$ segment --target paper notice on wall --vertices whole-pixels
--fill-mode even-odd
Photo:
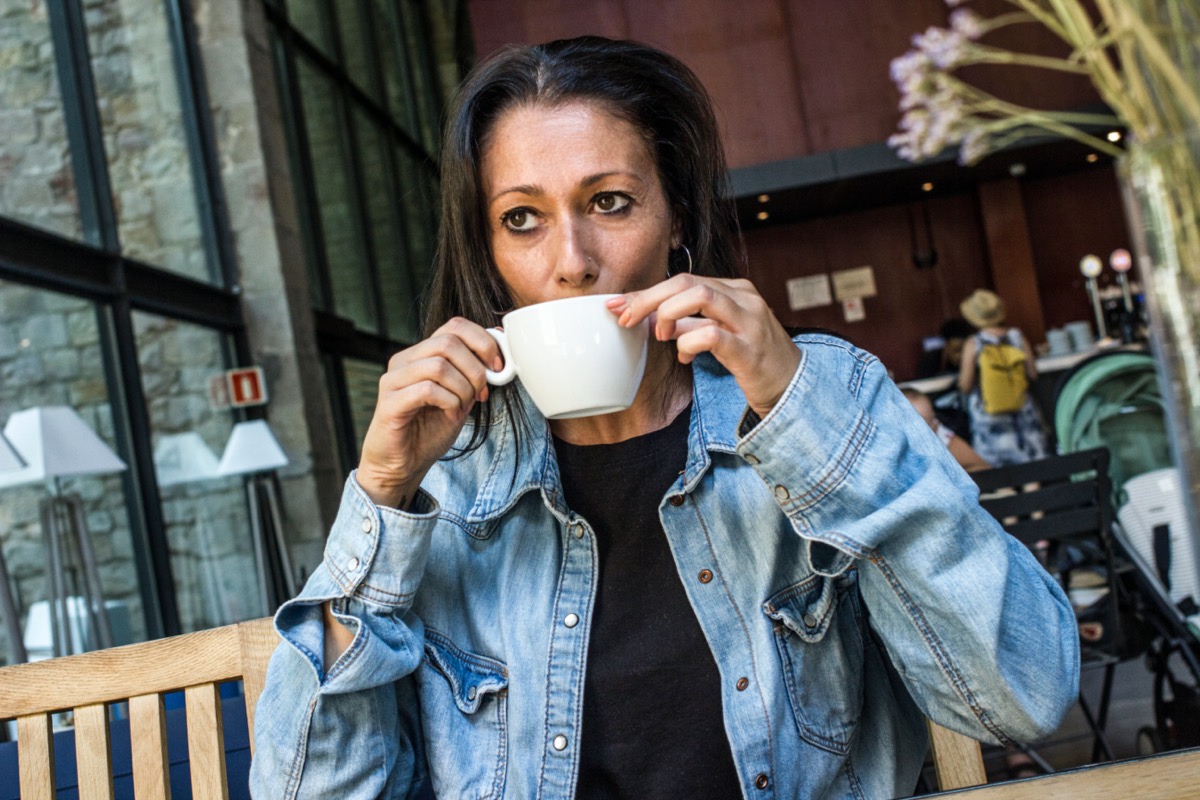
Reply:
[[[842,303],[845,321],[850,322],[860,321],[865,319],[865,304],[861,297],[844,299]]]
[[[790,310],[797,310],[828,305],[832,304],[832,298],[828,274],[819,275],[800,277],[791,279],[786,282]]]
[[[864,266],[856,268],[838,271],[832,273],[834,291],[836,299],[841,300],[856,298],[874,297],[877,293],[872,266]]]

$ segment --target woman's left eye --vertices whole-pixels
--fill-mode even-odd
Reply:
[[[595,207],[601,212],[607,214],[617,213],[626,209],[630,205],[630,200],[626,195],[615,193],[604,193],[596,197],[594,201]]]

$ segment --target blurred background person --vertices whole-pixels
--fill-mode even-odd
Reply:
[[[933,404],[929,397],[921,391],[911,387],[905,387],[901,390],[913,406],[946,446],[959,464],[965,471],[969,472],[991,468],[992,465],[982,457],[963,438],[959,436],[949,427],[941,422],[935,412]]]
[[[938,336],[928,341],[932,344],[940,341],[940,346],[933,346],[924,351],[918,364],[916,378],[921,379],[951,373],[957,374],[960,370],[962,352],[966,340],[974,334],[975,328],[962,317],[953,317],[945,321],[939,330]]]
[[[987,461],[996,466],[1022,463],[1046,457],[1049,453],[1044,424],[1029,390],[1037,376],[1034,356],[1026,338],[1019,329],[1005,326],[1006,310],[1004,302],[995,292],[978,288],[959,305],[963,317],[978,330],[964,342],[957,387],[966,399],[974,449]]]

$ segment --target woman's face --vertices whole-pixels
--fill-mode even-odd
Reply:
[[[481,171],[491,255],[517,307],[576,295],[624,292],[646,288],[664,279],[669,248],[679,245],[678,224],[670,207],[651,150],[633,126],[596,104],[580,101],[556,106],[528,105],[511,108],[497,119],[482,152]]]

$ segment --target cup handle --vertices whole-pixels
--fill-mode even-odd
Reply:
[[[486,370],[486,379],[489,385],[502,386],[512,381],[516,375],[515,364],[510,353],[507,337],[502,329],[494,328],[486,328],[486,332],[497,342],[501,350],[505,366],[499,371]]]

